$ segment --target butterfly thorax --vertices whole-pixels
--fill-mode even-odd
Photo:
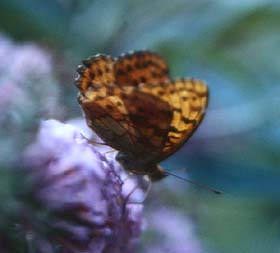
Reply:
[[[132,153],[128,152],[118,152],[116,159],[122,166],[125,170],[134,174],[139,175],[147,175],[150,179],[152,181],[156,181],[161,179],[167,176],[167,175],[162,168],[155,163],[152,158],[149,154],[143,154],[139,155],[139,154],[136,155]]]

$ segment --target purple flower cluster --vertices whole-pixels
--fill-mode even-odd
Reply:
[[[132,203],[129,195],[137,185],[130,179],[126,180],[122,179],[122,171],[114,159],[108,159],[98,151],[94,145],[88,144],[87,140],[81,136],[80,131],[73,126],[53,120],[41,122],[40,130],[36,141],[26,150],[25,159],[27,170],[32,176],[33,180],[32,193],[41,206],[55,216],[50,226],[54,229],[61,232],[42,243],[42,239],[38,250],[49,249],[48,253],[54,252],[54,245],[60,245],[62,250],[58,252],[101,253],[105,252],[116,253],[133,252],[133,248],[141,233],[142,227],[142,204]],[[31,228],[31,234],[36,235],[36,228]]]
[[[33,134],[32,130],[39,120],[43,117],[57,117],[61,115],[62,111],[61,107],[58,102],[59,96],[59,89],[53,71],[53,64],[52,59],[49,53],[33,43],[16,43],[3,35],[0,34],[0,90],[0,131],[0,153],[1,151],[0,163],[9,164],[16,154],[20,152],[22,147],[26,145],[28,138]]]
[[[42,111],[45,115],[55,115],[57,111],[57,101],[59,92],[55,81],[53,77],[53,63],[50,54],[33,43],[17,44],[6,37],[0,34],[0,56],[1,60],[0,65],[0,78],[1,88],[0,92],[1,104],[1,108],[6,108],[6,113],[10,113],[12,109],[15,115],[12,116],[18,118],[13,120],[22,120],[21,113],[24,113],[24,116],[28,117],[28,114],[35,114]],[[1,117],[5,117],[3,112],[1,113]],[[5,115],[7,117],[12,115]]]

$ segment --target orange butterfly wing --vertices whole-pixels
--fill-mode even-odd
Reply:
[[[78,98],[80,104],[84,112],[87,122],[88,126],[94,130],[105,142],[105,143],[118,150],[129,150],[133,147],[138,147],[137,140],[139,134],[134,128],[131,123],[127,115],[126,109],[120,96],[122,92],[119,87],[114,86],[100,85],[94,85],[85,92],[80,94]]]
[[[166,102],[149,94],[144,94],[136,87],[127,87],[121,88],[114,85],[93,85],[89,90],[79,96],[79,101],[83,109],[88,124],[106,143],[114,148],[125,152],[140,153],[157,153],[161,150],[162,146],[167,140],[167,134],[169,130],[169,126],[172,119],[172,111],[170,105]]]
[[[200,123],[204,115],[208,100],[208,90],[206,85],[203,81],[191,79],[169,80],[168,67],[164,60],[157,54],[147,51],[140,51],[123,55],[118,58],[102,55],[98,55],[83,61],[84,65],[78,68],[79,76],[75,82],[80,90],[79,101],[84,111],[89,126],[109,145],[118,150],[125,152],[132,152],[136,154],[149,152],[156,162],[163,160],[179,149],[193,133]]]
[[[162,156],[166,158],[178,150],[191,136],[195,131],[201,122],[205,114],[206,109],[208,104],[209,94],[207,86],[203,81],[195,79],[183,79],[174,81],[175,89],[177,93],[180,100],[180,105],[181,111],[176,109],[176,108],[172,103],[173,109],[173,119],[170,126],[170,130],[168,134],[168,139],[164,146],[162,152]],[[178,113],[178,115],[174,115]]]
[[[80,90],[81,92],[85,92],[92,84],[101,84],[99,85],[115,83],[114,68],[115,59],[109,56],[99,54],[97,55],[89,58],[83,61],[83,65],[80,65],[77,70],[79,74],[78,78],[75,81],[75,82],[77,86]]]
[[[141,91],[148,94],[152,94],[156,97],[160,98],[164,101],[168,102],[172,111],[172,119],[170,123],[166,141],[163,145],[161,151],[158,155],[158,162],[166,158],[175,152],[184,144],[197,128],[202,120],[208,103],[208,89],[205,83],[201,80],[189,79],[179,79],[167,84],[155,85],[151,86],[147,85],[140,86]]]
[[[169,130],[170,123],[172,119],[172,111],[170,105],[159,97],[156,97],[150,94],[141,93],[141,89],[133,87],[128,95],[130,95],[122,98],[127,109],[129,120],[138,131],[140,135],[136,142],[142,145],[145,152],[146,153],[150,152],[156,154],[160,151],[163,145],[167,139],[167,134]]]
[[[154,84],[163,83],[169,81],[169,70],[167,65],[165,61],[162,57],[155,53],[148,51],[137,51],[126,54],[122,55],[117,59],[114,67],[114,71],[116,80],[116,84],[122,86],[137,86],[141,83]]]

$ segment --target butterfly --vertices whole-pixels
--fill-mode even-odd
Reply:
[[[78,99],[83,111],[88,125],[105,143],[118,151],[116,159],[126,171],[139,175],[147,175],[151,181],[157,181],[169,175],[158,164],[178,150],[191,136],[198,127],[204,116],[208,101],[208,87],[203,81],[196,79],[183,78],[174,80],[170,78],[168,65],[162,57],[156,53],[149,51],[143,50],[127,53],[115,58],[108,55],[98,54],[83,61],[83,65],[79,66],[77,70],[78,74],[75,83],[79,89]]]

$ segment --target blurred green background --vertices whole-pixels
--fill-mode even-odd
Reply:
[[[279,127],[280,105],[280,2],[271,0],[199,0],[195,1],[181,0],[168,1],[164,0],[143,1],[115,0],[102,1],[84,0],[79,1],[71,0],[42,1],[34,0],[1,0],[0,5],[0,34],[16,45],[35,44],[46,52],[51,59],[51,73],[37,91],[31,97],[31,102],[37,105],[34,112],[32,105],[19,109],[14,105],[1,123],[1,134],[0,146],[3,166],[15,158],[15,150],[22,148],[31,141],[42,118],[54,118],[66,120],[81,116],[81,111],[76,100],[77,90],[73,83],[76,67],[84,59],[97,53],[104,53],[116,56],[129,50],[148,49],[158,52],[168,61],[173,77],[191,76],[205,80],[210,87],[210,102],[205,119],[195,134],[182,149],[162,164],[166,169],[178,174],[223,191],[223,195],[219,196],[197,188],[171,177],[154,185],[146,204],[152,206],[155,201],[173,206],[188,214],[195,221],[197,233],[206,252],[237,253],[280,252],[279,232],[280,228],[280,174],[279,170],[280,131]],[[55,99],[56,108],[43,110],[38,99]],[[5,55],[0,61],[9,63],[14,60],[11,55]],[[186,173],[179,168],[187,168]],[[24,87],[27,91],[34,88]]]

